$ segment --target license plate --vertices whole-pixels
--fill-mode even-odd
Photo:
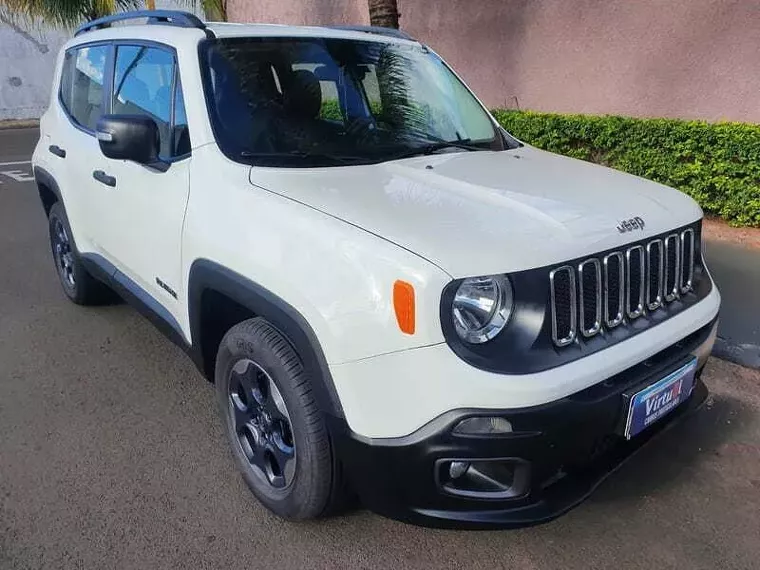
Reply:
[[[660,380],[633,394],[626,397],[627,401],[627,418],[624,435],[628,440],[672,411],[690,396],[694,385],[695,374],[698,360],[694,358],[685,365]]]

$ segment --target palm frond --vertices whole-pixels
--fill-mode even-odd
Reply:
[[[56,27],[69,28],[75,27],[84,21],[90,20],[120,11],[146,8],[151,9],[155,7],[155,0],[0,0],[0,16],[3,20],[17,24],[43,24]],[[184,0],[184,3],[190,5],[195,9],[202,8],[207,20],[222,21],[227,21],[227,0]]]
[[[67,28],[73,27],[84,21],[110,14],[118,10],[130,10],[143,6],[142,0],[0,0],[0,13],[8,20],[21,23],[42,22],[48,25]]]
[[[227,0],[200,0],[201,6],[205,14],[207,20],[212,21],[227,21]]]

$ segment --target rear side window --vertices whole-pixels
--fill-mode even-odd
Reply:
[[[160,135],[160,156],[165,159],[189,153],[189,141],[184,106],[175,58],[171,51],[155,47],[124,45],[119,45],[116,52],[112,101],[112,114],[136,114],[148,116],[156,122]]]
[[[77,124],[89,130],[94,131],[98,120],[104,113],[104,78],[110,46],[89,46],[69,50],[65,55],[61,79],[60,97],[64,107],[70,116]]]

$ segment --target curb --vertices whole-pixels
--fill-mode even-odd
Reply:
[[[749,344],[735,344],[724,338],[717,336],[714,347],[711,355],[749,368],[760,369],[760,346]]]
[[[10,120],[0,120],[0,130],[18,129],[25,128],[32,128],[39,127],[39,119],[21,119],[17,120],[14,119]]]

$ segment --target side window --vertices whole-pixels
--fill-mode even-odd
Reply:
[[[139,114],[148,116],[156,122],[160,135],[160,156],[168,158],[189,152],[189,140],[182,96],[177,80],[177,91],[174,92],[176,68],[174,57],[170,51],[158,48],[143,46],[119,45],[116,52],[112,100],[112,114]],[[178,152],[181,146],[187,149],[183,152]],[[173,109],[175,118],[180,120],[175,122],[172,115]]]
[[[181,83],[179,75],[179,70],[175,68],[175,87],[173,127],[172,156],[181,156],[190,153],[191,147],[187,120]]]
[[[93,46],[69,50],[65,56],[61,80],[61,100],[66,110],[75,122],[87,129],[94,131],[98,120],[103,115],[103,89],[106,64],[110,46]]]

